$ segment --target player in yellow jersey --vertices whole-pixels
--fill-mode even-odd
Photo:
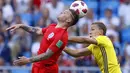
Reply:
[[[89,37],[79,37],[77,36],[69,37],[69,42],[82,43],[91,44],[87,47],[82,49],[76,50],[69,49],[67,46],[64,50],[64,51],[70,55],[75,57],[86,56],[93,54],[92,55],[94,56],[97,63],[102,73],[122,73],[120,68],[120,64],[118,62],[114,48],[112,43],[108,37],[106,36],[105,36],[107,28],[106,27],[102,22],[96,22],[91,24],[91,28],[90,32]]]

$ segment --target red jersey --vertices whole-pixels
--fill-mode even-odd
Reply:
[[[42,31],[44,35],[41,42],[39,52],[38,50],[38,55],[43,53],[47,51],[47,49],[49,49],[53,51],[55,53],[48,59],[37,62],[34,63],[34,65],[41,67],[43,66],[41,65],[48,64],[56,64],[57,61],[62,52],[62,51],[66,45],[68,40],[68,34],[66,29],[60,28],[55,28],[56,25],[54,24],[52,24],[46,28],[43,28]]]

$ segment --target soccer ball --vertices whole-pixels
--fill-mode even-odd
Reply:
[[[81,1],[75,1],[70,5],[70,9],[74,9],[72,10],[76,11],[77,15],[78,14],[80,18],[84,17],[87,13],[88,9],[88,7],[85,2]]]

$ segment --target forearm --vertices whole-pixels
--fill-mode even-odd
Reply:
[[[97,44],[97,42],[95,38],[85,37],[71,36],[73,37],[69,37],[68,41],[70,42],[79,43],[92,44]]]
[[[65,52],[70,55],[74,57],[78,57],[77,51],[79,50],[73,50],[66,47],[64,51]]]
[[[85,39],[83,37],[73,36],[71,37],[69,37],[68,40],[69,42],[80,43],[85,43]]]
[[[36,62],[50,58],[54,53],[54,52],[49,49],[45,52],[47,53],[43,53],[41,54],[30,58],[30,61],[31,63]]]
[[[21,27],[19,27],[30,33],[35,34],[36,34],[37,30],[38,31],[37,27],[33,27],[21,24]]]
[[[84,48],[77,50],[73,50],[67,47],[65,47],[64,51],[68,54],[74,57],[78,57],[91,55],[92,54],[90,50],[89,51],[87,47],[85,48]]]
[[[31,57],[30,60],[31,63],[36,62],[47,59],[50,57],[48,56],[44,53],[42,54],[41,54],[37,56]]]

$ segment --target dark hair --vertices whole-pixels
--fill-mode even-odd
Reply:
[[[107,11],[112,12],[112,9],[111,8],[107,8],[106,10],[105,8],[105,13]]]
[[[107,30],[106,25],[105,27],[104,23],[100,22],[95,22],[93,23],[92,24],[92,25],[96,25],[100,28],[98,29],[102,29],[103,31],[103,35],[105,35]]]
[[[74,17],[72,25],[74,25],[78,22],[79,18],[78,14],[73,10],[71,9],[69,9],[73,16]]]

